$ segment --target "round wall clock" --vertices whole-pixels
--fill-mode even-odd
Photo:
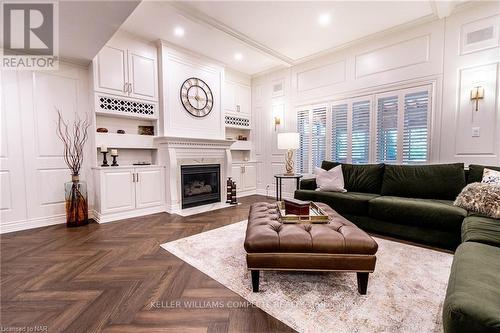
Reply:
[[[213,96],[210,87],[202,80],[198,78],[190,78],[185,80],[181,87],[180,92],[180,96],[183,106],[187,112],[196,117],[204,117],[208,115],[211,111],[213,107]]]

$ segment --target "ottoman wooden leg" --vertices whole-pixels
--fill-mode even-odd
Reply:
[[[367,289],[369,273],[362,272],[358,272],[357,275],[358,292],[362,295],[364,295],[367,293]]]
[[[258,270],[251,270],[252,285],[253,291],[254,292],[258,292],[259,290],[259,283],[260,271]]]

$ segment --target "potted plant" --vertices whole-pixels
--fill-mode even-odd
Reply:
[[[91,123],[86,119],[81,119],[78,115],[71,126],[65,122],[59,110],[58,111],[57,134],[63,144],[63,157],[66,164],[71,172],[71,181],[65,184],[65,195],[66,223],[67,227],[74,227],[88,224],[88,213],[87,184],[79,179],[81,169],[83,162],[85,144],[88,138],[88,129]]]

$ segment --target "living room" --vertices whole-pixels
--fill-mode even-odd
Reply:
[[[2,7],[0,203],[0,330],[8,332],[500,332],[500,1],[3,1]]]

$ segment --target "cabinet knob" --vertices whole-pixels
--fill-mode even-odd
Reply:
[[[240,105],[236,105],[237,112],[240,112]]]

